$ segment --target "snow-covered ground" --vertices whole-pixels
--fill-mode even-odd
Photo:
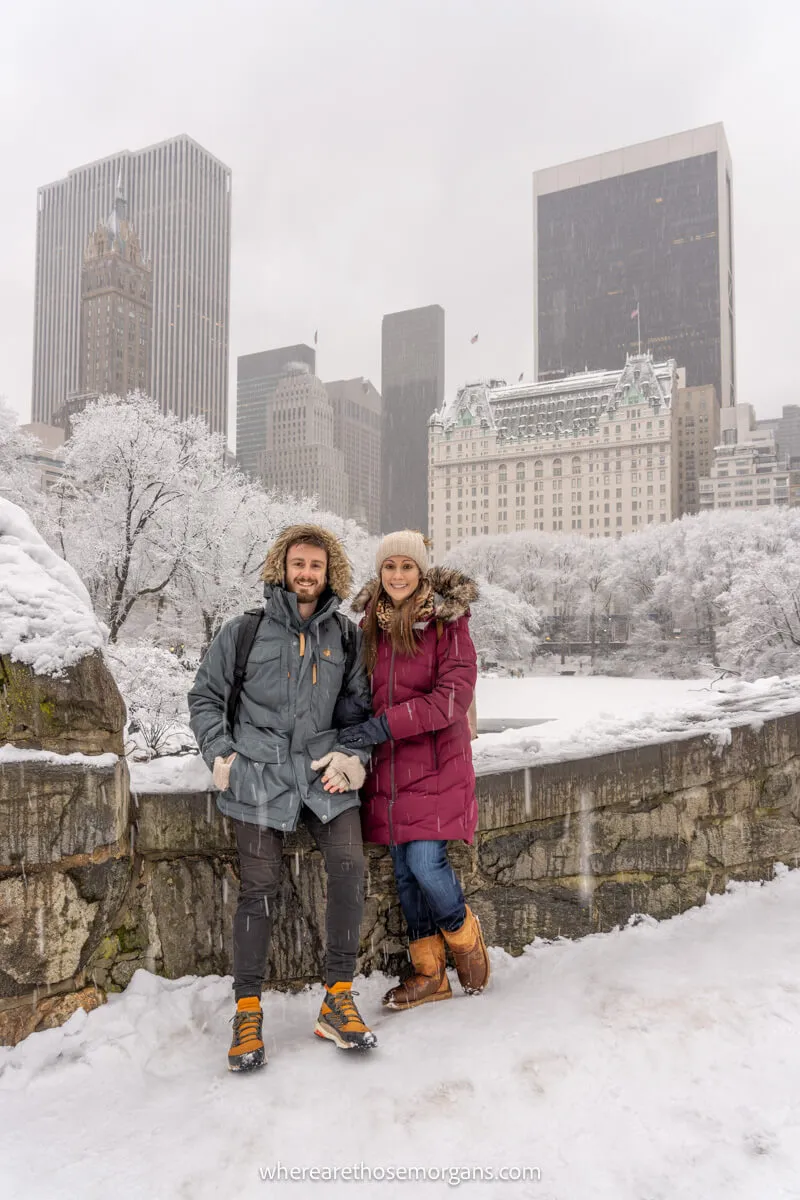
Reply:
[[[729,740],[732,725],[759,725],[767,718],[800,711],[800,677],[712,683],[708,680],[664,680],[596,677],[535,677],[521,679],[479,678],[477,693],[478,718],[546,719],[544,724],[480,736],[472,750],[477,774],[595,755],[648,743],[663,742],[704,734],[715,738],[721,746]]]
[[[62,1028],[34,1035],[14,1049],[0,1049],[0,1196],[28,1200],[171,1200],[175,1198],[349,1196],[446,1196],[457,1190],[448,1182],[262,1181],[261,1170],[341,1167],[453,1169],[539,1169],[542,1178],[525,1182],[460,1183],[469,1195],[547,1200],[768,1200],[800,1196],[800,872],[780,868],[770,884],[732,885],[728,893],[665,923],[646,918],[635,926],[575,942],[533,943],[519,959],[492,950],[493,979],[486,994],[398,1014],[381,1011],[380,996],[389,981],[380,975],[356,982],[362,1011],[379,1035],[379,1048],[364,1058],[345,1054],[311,1034],[321,992],[264,996],[269,1065],[252,1076],[229,1076],[225,1064],[232,1005],[229,980],[214,978],[167,981],[139,972],[125,993],[89,1015],[78,1013]]]
[[[483,677],[478,680],[477,701],[479,719],[528,719],[545,722],[528,727],[481,735],[472,746],[476,772],[482,774],[600,754],[637,745],[706,734],[725,745],[732,725],[758,724],[770,717],[800,711],[800,677],[763,679],[755,682],[711,683],[707,680],[665,680],[595,677],[536,677],[522,679]],[[138,792],[203,790],[212,786],[210,772],[196,755],[131,764],[132,788]]]

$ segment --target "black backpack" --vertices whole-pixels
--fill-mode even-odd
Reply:
[[[264,614],[264,608],[260,606],[246,611],[236,633],[236,652],[233,682],[228,700],[227,710],[228,730],[232,733],[249,657],[257,632]],[[340,626],[345,653],[345,679],[349,678],[357,656],[357,645],[354,624],[345,616],[337,612],[335,614]]]

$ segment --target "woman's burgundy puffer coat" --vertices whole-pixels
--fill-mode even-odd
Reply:
[[[387,635],[379,630],[378,660],[372,677],[373,713],[386,716],[393,737],[373,750],[372,765],[362,792],[362,827],[365,841],[381,844],[400,844],[416,840],[463,840],[471,845],[478,820],[468,712],[477,679],[476,653],[468,629],[469,606],[478,596],[476,584],[457,571],[434,567],[428,575],[437,595],[436,615],[427,622],[420,643],[420,651],[414,658],[393,651]],[[357,611],[367,608],[377,594],[378,584],[375,580],[364,588],[352,606]]]

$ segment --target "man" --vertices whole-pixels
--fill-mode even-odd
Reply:
[[[240,868],[240,893],[234,921],[233,967],[236,1008],[228,1066],[240,1072],[264,1065],[261,996],[282,859],[283,834],[304,820],[322,853],[327,874],[325,994],[314,1032],[344,1049],[370,1049],[377,1040],[360,1017],[351,993],[364,901],[364,862],[357,790],[363,783],[368,750],[355,751],[339,746],[336,725],[355,723],[370,715],[370,688],[358,649],[360,632],[336,612],[351,590],[351,568],[340,542],[329,531],[314,525],[295,525],[283,531],[269,550],[263,567],[264,607],[248,659],[235,716],[229,729],[228,704],[234,680],[237,631],[245,616],[228,621],[210,645],[189,694],[190,722],[201,752],[220,790],[217,807],[234,823]]]

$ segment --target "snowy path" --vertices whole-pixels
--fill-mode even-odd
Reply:
[[[471,1196],[574,1200],[773,1200],[800,1194],[800,871],[782,873],[769,886],[743,885],[667,923],[653,922],[572,943],[535,944],[518,960],[493,951],[494,980],[488,993],[397,1015],[379,1010],[384,977],[359,981],[360,1003],[380,1037],[380,1048],[367,1058],[349,1057],[310,1035],[320,993],[264,998],[271,1062],[262,1074],[235,1078],[224,1070],[231,1010],[229,981],[216,978],[167,982],[140,972],[122,998],[0,1054],[0,1194],[4,1200],[106,1200],[285,1196],[446,1196],[460,1190],[441,1182],[261,1182],[259,1168],[308,1166],[539,1167],[542,1181],[461,1184]]]

